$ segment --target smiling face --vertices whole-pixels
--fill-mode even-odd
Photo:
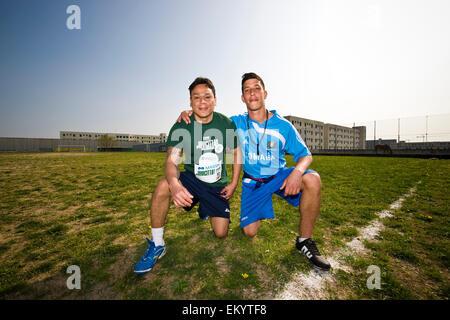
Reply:
[[[248,111],[256,111],[264,107],[265,107],[265,100],[267,96],[267,93],[264,88],[261,82],[257,79],[252,78],[245,81],[242,88],[243,93],[241,97],[242,101],[246,104]]]
[[[212,90],[207,85],[203,84],[199,84],[194,87],[191,92],[190,104],[193,110],[195,119],[200,122],[204,123],[208,122],[212,120],[213,113],[216,103],[216,99]]]

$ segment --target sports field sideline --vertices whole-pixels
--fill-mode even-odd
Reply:
[[[207,221],[200,220],[196,214],[171,206],[169,213],[165,235],[168,252],[148,275],[140,276],[133,273],[133,267],[146,248],[144,236],[150,234],[148,209],[152,191],[164,173],[165,153],[8,153],[0,154],[0,256],[0,299],[274,299],[298,275],[310,273],[312,266],[293,248],[299,220],[298,211],[275,197],[274,207],[277,218],[263,223],[256,239],[249,239],[241,233],[239,226],[240,186],[231,200],[231,228],[227,239],[215,239]],[[331,274],[336,281],[327,284],[315,298],[326,299],[448,299],[450,295],[449,284],[449,211],[450,160],[394,158],[315,156],[311,168],[319,172],[322,179],[322,205],[314,236],[324,255],[337,257],[339,263],[349,267],[332,269]],[[390,216],[383,219],[383,227],[372,241],[363,240],[364,253],[342,251],[346,243],[364,236],[360,233],[384,210],[411,189],[415,189]],[[81,289],[68,290],[66,267],[78,265],[81,271]],[[377,265],[381,271],[381,289],[369,289],[366,284],[368,276],[367,267]],[[292,157],[288,157],[288,165],[293,165]]]

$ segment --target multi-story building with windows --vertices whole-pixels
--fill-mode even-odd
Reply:
[[[365,126],[355,127],[346,127],[298,117],[292,116],[285,116],[284,118],[291,122],[300,134],[309,149],[313,150],[328,149],[365,149],[366,130]]]
[[[324,134],[326,138],[325,140],[324,149],[365,149],[366,130],[366,126],[351,127],[347,127],[338,125],[330,124],[326,124]]]
[[[302,138],[306,144],[310,149],[323,149],[324,143],[324,130],[325,124],[322,122],[303,118],[292,116],[283,117],[291,122],[300,134]]]
[[[158,135],[143,135],[123,133],[109,133],[89,132],[67,131],[60,131],[60,139],[79,140],[96,140],[105,135],[112,137],[118,141],[127,141],[140,143],[145,144],[159,143],[163,143],[167,142],[167,136],[164,132]]]

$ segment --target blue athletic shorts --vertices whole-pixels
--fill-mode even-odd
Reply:
[[[211,187],[206,185],[195,177],[195,175],[189,172],[181,172],[179,179],[183,186],[194,196],[192,206],[183,208],[187,211],[189,211],[199,202],[198,212],[201,219],[206,219],[208,216],[213,217],[221,217],[230,219],[230,212],[229,201],[221,196],[221,190],[225,187]]]
[[[299,206],[301,196],[301,192],[296,195],[284,196],[285,189],[279,190],[285,180],[294,169],[294,167],[289,168],[282,168],[276,173],[276,177],[269,182],[261,184],[260,187],[256,188],[256,181],[246,177],[242,182],[241,205],[241,229],[252,223],[262,219],[271,219],[275,217],[273,209],[272,199],[272,195],[276,194],[284,199],[292,205],[296,207]],[[303,174],[312,173],[317,173],[313,170],[309,169]]]

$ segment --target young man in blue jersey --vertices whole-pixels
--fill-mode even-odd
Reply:
[[[317,267],[326,270],[330,270],[330,264],[320,253],[315,243],[311,238],[315,222],[318,217],[321,199],[321,180],[318,173],[308,168],[312,161],[312,155],[297,131],[290,122],[285,119],[274,110],[267,110],[265,104],[267,94],[263,80],[256,73],[247,73],[243,75],[241,84],[242,94],[241,98],[247,107],[247,113],[230,117],[237,127],[242,153],[244,157],[241,202],[241,227],[245,235],[252,237],[256,236],[262,219],[271,219],[275,217],[272,203],[272,194],[276,194],[284,199],[294,206],[299,206],[301,219],[300,220],[299,235],[296,239],[296,248],[307,257],[310,262]],[[292,155],[296,163],[295,167],[287,168],[284,156],[286,152]],[[186,121],[186,112],[182,118]]]

